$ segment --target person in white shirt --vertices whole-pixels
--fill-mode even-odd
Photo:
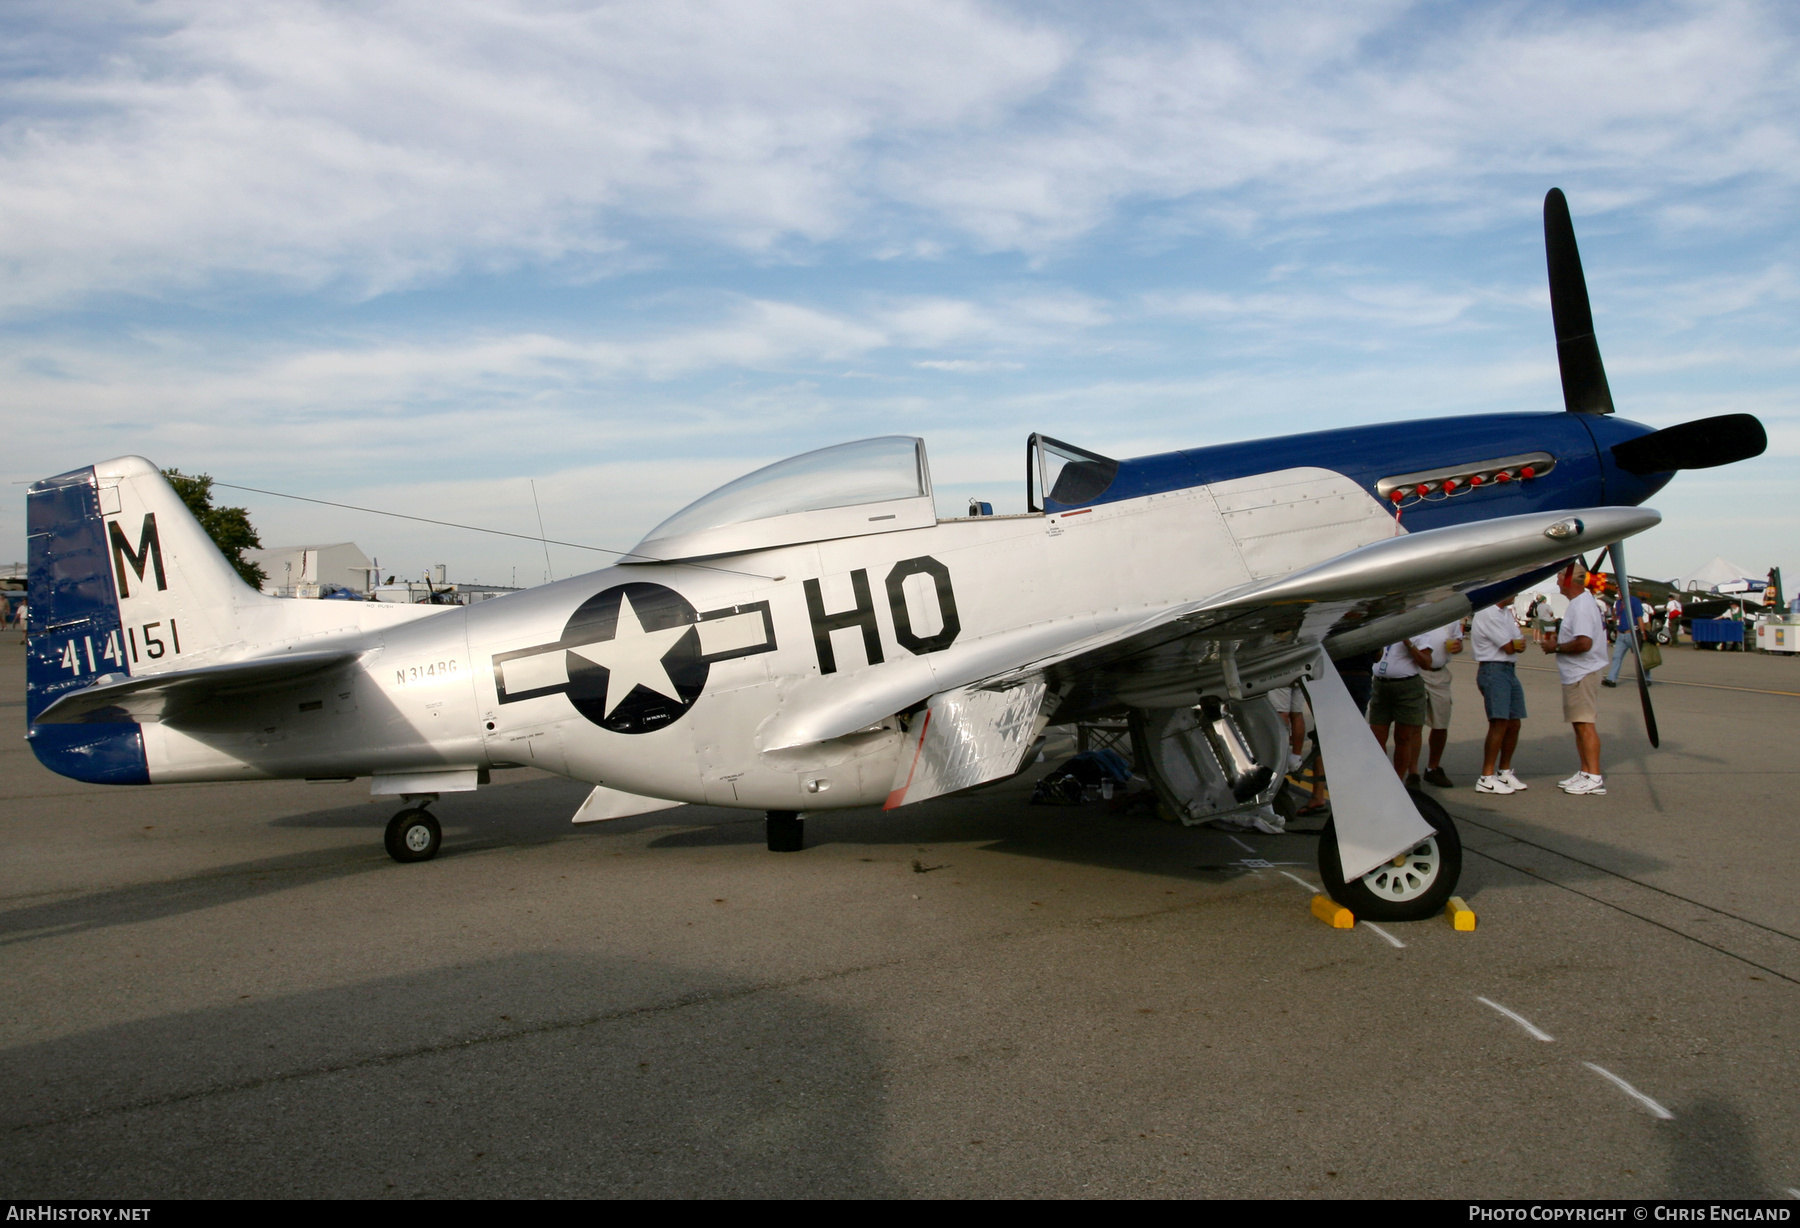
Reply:
[[[1428,765],[1422,777],[1424,782],[1443,788],[1453,788],[1453,783],[1441,767],[1441,759],[1446,745],[1452,707],[1450,657],[1461,652],[1464,644],[1461,620],[1425,633],[1413,641],[1429,647],[1433,665],[1420,668],[1426,696],[1426,724],[1431,728],[1427,739]]]
[[[1576,774],[1558,783],[1560,789],[1574,795],[1602,795],[1606,792],[1600,769],[1600,741],[1597,730],[1597,708],[1600,678],[1609,660],[1603,611],[1589,587],[1590,575],[1581,561],[1571,563],[1559,576],[1559,588],[1570,601],[1554,640],[1546,636],[1542,643],[1543,652],[1556,655],[1562,686],[1564,718],[1572,724],[1580,765]]]
[[[1390,725],[1394,732],[1393,762],[1397,773],[1410,788],[1421,783],[1417,771],[1422,728],[1427,718],[1424,683],[1420,675],[1420,669],[1431,665],[1434,654],[1421,636],[1388,646],[1373,668],[1373,683],[1367,717],[1373,733],[1385,752]]]
[[[1470,641],[1477,668],[1477,685],[1483,697],[1489,725],[1483,749],[1483,767],[1475,789],[1481,793],[1504,794],[1525,790],[1528,786],[1513,773],[1511,765],[1526,712],[1524,691],[1516,673],[1515,658],[1525,647],[1524,633],[1517,623],[1511,601],[1504,601],[1476,612],[1471,620]]]
[[[1665,608],[1665,628],[1668,635],[1668,641],[1671,647],[1680,643],[1680,620],[1682,616],[1682,606],[1678,597],[1672,596]]]

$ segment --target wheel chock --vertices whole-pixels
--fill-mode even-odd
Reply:
[[[1454,930],[1461,932],[1472,932],[1476,929],[1477,919],[1475,914],[1461,897],[1452,896],[1446,903],[1446,915]]]
[[[1355,925],[1355,919],[1350,910],[1323,894],[1315,894],[1311,901],[1311,911],[1314,916],[1334,929],[1352,929]]]

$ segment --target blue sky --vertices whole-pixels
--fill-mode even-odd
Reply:
[[[882,432],[925,435],[941,500],[1021,505],[1023,440],[1035,429],[1117,456],[1350,423],[1560,406],[1541,249],[1541,197],[1554,184],[1570,195],[1615,399],[1624,415],[1659,426],[1728,411],[1756,412],[1770,430],[1769,454],[1732,468],[1683,475],[1656,500],[1667,521],[1638,544],[1632,570],[1669,576],[1721,555],[1800,578],[1799,87],[1796,10],[1764,4],[1355,4],[619,3],[15,3],[0,18],[0,389],[10,441],[0,465],[14,484],[128,452],[228,481],[531,533],[535,479],[549,536],[623,548],[688,500],[748,469],[806,448]],[[443,560],[458,577],[539,582],[543,553],[530,545],[242,495],[268,545],[353,539],[399,574]],[[0,509],[1,554],[24,557],[22,498]],[[559,577],[604,559],[554,548]]]

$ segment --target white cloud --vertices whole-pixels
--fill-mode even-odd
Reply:
[[[1407,3],[1050,7],[953,0],[705,2],[186,0],[98,4],[10,9],[0,118],[0,398],[13,431],[8,478],[31,478],[126,450],[311,490],[342,489],[517,518],[522,473],[539,474],[548,513],[636,532],[700,488],[818,442],[899,428],[929,434],[943,479],[977,487],[1016,470],[1018,441],[1035,427],[1123,454],[1403,416],[1558,405],[1533,217],[1543,187],[1561,181],[1575,202],[1604,346],[1622,409],[1659,424],[1740,408],[1765,416],[1780,453],[1795,449],[1792,216],[1800,164],[1792,10],[1755,2],[1469,6]],[[593,292],[547,307],[519,302],[559,285]]]
[[[1070,241],[1137,201],[1178,201],[1198,224],[1229,227],[1390,202],[1437,205],[1444,220],[1514,208],[1511,179],[1580,173],[1588,209],[1659,199],[1672,225],[1713,207],[1658,198],[1673,188],[1796,178],[1794,36],[1780,9],[1733,2],[1587,11],[1376,4],[1110,10],[1085,26],[1079,14],[952,1],[574,4],[404,0],[368,7],[307,0],[189,0],[146,9],[120,1],[100,16],[49,6],[15,29],[14,46],[59,66],[6,81],[10,117],[0,128],[0,303],[65,305],[111,291],[176,297],[232,285],[335,286],[365,295],[462,271],[544,262],[573,277],[699,240],[777,256],[846,240],[879,256],[936,259],[950,243],[1030,251]]]
[[[991,123],[1011,98],[1039,87],[1063,60],[1063,39],[979,6],[935,0],[862,7],[801,0],[752,6],[707,3],[517,4],[405,0],[374,7],[281,0],[205,0],[160,6],[157,29],[139,27],[136,6],[117,5],[118,24],[136,33],[64,72],[15,78],[7,85],[14,116],[0,132],[0,251],[15,270],[7,296],[16,304],[115,289],[177,294],[221,274],[248,274],[300,286],[340,283],[371,293],[463,267],[582,256],[602,259],[619,247],[614,225],[695,229],[711,240],[760,249],[787,238],[827,239],[854,209],[865,144],[885,133]]]
[[[964,374],[984,373],[1002,370],[1020,370],[1024,365],[1016,362],[973,360],[917,360],[913,365],[919,368]]]
[[[1220,291],[1196,291],[1177,294],[1155,293],[1144,296],[1143,307],[1150,315],[1184,316],[1262,328],[1282,324],[1356,321],[1360,325],[1415,330],[1448,325],[1459,321],[1482,297],[1472,293],[1453,294],[1421,286],[1369,282],[1345,287],[1334,294],[1319,291],[1240,293]]]

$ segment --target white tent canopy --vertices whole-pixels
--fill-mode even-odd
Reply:
[[[1715,558],[1695,571],[1682,575],[1674,583],[1677,588],[1684,591],[1694,590],[1711,591],[1718,585],[1726,582],[1759,579],[1750,569],[1720,557]]]

